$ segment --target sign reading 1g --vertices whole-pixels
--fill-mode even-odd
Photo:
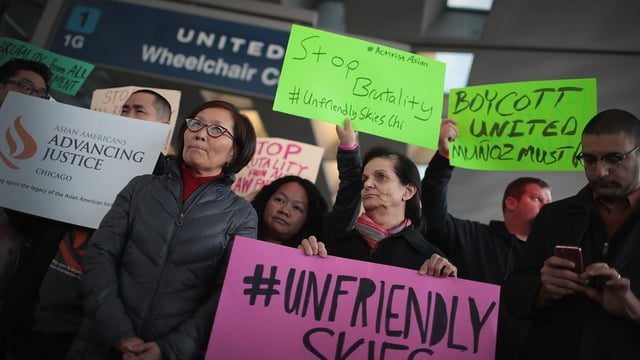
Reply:
[[[101,14],[101,10],[96,8],[76,5],[72,10],[65,26],[66,30],[80,34],[65,34],[64,39],[64,46],[76,49],[82,49],[84,44],[84,36],[81,34],[92,34],[95,30]]]

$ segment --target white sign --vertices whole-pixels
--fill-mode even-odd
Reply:
[[[287,175],[296,175],[315,183],[324,151],[323,147],[280,138],[270,138],[258,137],[256,151],[249,164],[236,174],[236,180],[231,190],[248,200],[251,201],[260,190],[274,180]]]
[[[48,218],[92,228],[97,228],[103,216],[109,209],[118,192],[137,174],[151,173],[162,149],[169,125],[121,117],[42,99],[10,91],[0,111],[0,129],[6,141],[0,142],[0,206]]]
[[[145,89],[154,91],[163,96],[169,103],[171,107],[170,123],[169,132],[166,138],[163,149],[163,154],[171,153],[170,145],[178,114],[181,95],[181,91],[168,89],[132,86],[122,87],[99,89],[94,90],[92,100],[90,106],[92,110],[104,112],[116,115],[120,115],[122,107],[131,94],[135,91]]]

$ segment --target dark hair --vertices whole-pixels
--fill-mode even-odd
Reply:
[[[506,208],[506,198],[511,197],[518,199],[518,200],[526,193],[526,189],[529,184],[535,184],[539,186],[544,189],[550,189],[549,184],[542,180],[538,178],[530,177],[520,177],[510,182],[507,186],[504,191],[502,202],[502,211],[504,215]]]
[[[416,192],[412,198],[407,201],[405,211],[405,218],[409,218],[417,229],[422,228],[421,199],[421,182],[418,169],[414,162],[405,155],[381,146],[372,147],[364,156],[363,161],[363,168],[370,161],[375,158],[386,158],[391,160],[394,164],[394,170],[400,181],[404,185],[413,184],[416,190]]]
[[[308,202],[308,209],[305,221],[299,232],[290,239],[285,245],[293,246],[297,246],[303,238],[313,235],[320,235],[323,229],[323,221],[328,211],[328,205],[326,200],[318,188],[310,180],[293,175],[288,175],[277,179],[265,186],[259,191],[251,202],[257,213],[259,221],[258,226],[258,239],[263,238],[265,224],[263,219],[266,206],[272,195],[282,186],[288,183],[295,182],[301,185],[304,189],[306,193]]]
[[[244,115],[240,113],[236,106],[228,102],[220,100],[212,100],[201,105],[191,112],[187,117],[192,119],[202,111],[209,108],[220,108],[228,110],[231,114],[234,121],[233,134],[233,141],[234,153],[233,160],[229,163],[224,165],[223,170],[225,174],[230,173],[238,173],[243,167],[247,165],[255,153],[257,140],[255,131],[249,119]],[[182,153],[184,146],[184,134],[187,128],[184,120],[180,128],[177,143],[177,158],[182,162]]]
[[[624,133],[631,137],[635,140],[636,145],[640,145],[640,120],[628,111],[617,109],[609,109],[600,112],[591,118],[583,130],[582,135],[599,135]]]
[[[17,75],[20,70],[31,71],[35,72],[42,77],[46,85],[46,90],[49,91],[49,83],[51,79],[52,74],[48,66],[40,62],[33,61],[17,58],[10,60],[0,66],[0,82],[8,80],[13,76]]]
[[[131,93],[129,96],[130,97],[135,94],[141,93],[148,94],[154,96],[153,106],[157,114],[157,120],[169,123],[171,115],[171,106],[168,100],[163,96],[157,92],[149,89],[140,89]]]

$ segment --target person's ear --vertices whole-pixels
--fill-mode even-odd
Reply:
[[[407,184],[409,185],[406,185],[403,193],[402,198],[403,201],[407,201],[410,199],[415,195],[417,191],[416,186],[412,184]]]
[[[505,200],[505,209],[512,211],[516,208],[518,204],[518,200],[512,196],[508,196]]]

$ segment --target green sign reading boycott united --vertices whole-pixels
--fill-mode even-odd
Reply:
[[[274,110],[299,116],[343,125],[345,117],[351,119],[355,130],[407,143],[434,149],[437,145],[443,103],[445,63],[374,43],[311,28],[293,25],[291,31],[273,106]]]
[[[450,118],[457,121],[459,136],[450,146],[450,160],[452,165],[475,170],[560,171],[583,170],[575,160],[575,155],[580,152],[581,133],[588,120],[597,113],[596,78],[584,79],[552,80],[496,84],[455,89],[450,92],[448,113]]]

